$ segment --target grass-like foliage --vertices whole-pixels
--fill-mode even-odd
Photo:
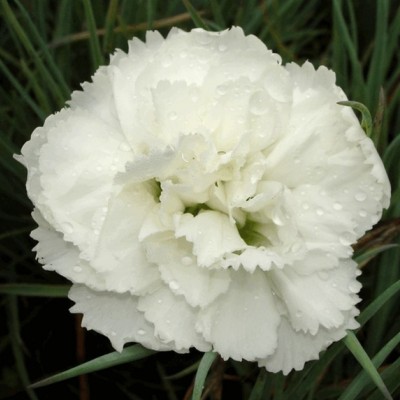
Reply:
[[[241,1],[219,0],[0,0],[0,216],[1,220],[0,241],[0,399],[99,399],[107,392],[115,399],[210,399],[339,400],[400,398],[400,320],[399,316],[400,266],[399,232],[400,224],[400,2],[387,0],[251,0]],[[155,353],[138,345],[128,346],[122,354],[113,352],[107,340],[100,335],[82,330],[79,318],[67,312],[72,303],[66,298],[68,283],[57,274],[43,271],[34,258],[29,232],[35,227],[30,216],[32,206],[25,192],[26,171],[13,158],[35,127],[42,124],[46,116],[60,109],[80,83],[88,80],[99,65],[106,62],[116,46],[126,50],[127,40],[135,35],[143,39],[146,29],[158,29],[164,34],[174,25],[188,30],[197,26],[212,30],[220,30],[238,24],[247,34],[254,33],[287,61],[303,62],[307,59],[317,65],[324,64],[336,71],[338,82],[356,107],[368,119],[365,109],[356,105],[362,102],[369,110],[372,118],[367,121],[368,129],[383,159],[392,184],[392,202],[381,223],[360,240],[355,249],[355,256],[363,270],[362,280],[360,329],[329,348],[318,361],[308,363],[303,371],[286,375],[268,373],[252,363],[225,362],[213,353],[201,354],[194,351],[189,354]]]

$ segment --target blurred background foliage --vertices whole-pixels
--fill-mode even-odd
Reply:
[[[117,399],[195,399],[291,399],[382,399],[377,370],[394,399],[400,395],[400,320],[399,316],[400,264],[399,238],[400,224],[400,3],[396,0],[244,0],[240,1],[220,0],[0,0],[0,219],[0,399],[96,399],[108,393]],[[72,303],[66,298],[68,283],[56,274],[43,271],[35,260],[31,249],[34,245],[28,234],[34,227],[30,214],[32,207],[25,190],[26,170],[12,158],[36,127],[42,124],[46,116],[62,108],[73,90],[80,89],[80,83],[88,80],[100,64],[106,63],[115,48],[127,49],[127,40],[135,36],[143,39],[147,29],[159,29],[164,36],[173,25],[189,31],[196,26],[212,30],[223,30],[233,25],[241,26],[247,34],[254,34],[283,57],[284,62],[309,60],[316,66],[323,64],[336,70],[338,83],[351,99],[365,104],[370,110],[374,122],[372,135],[390,176],[393,194],[391,206],[384,216],[384,220],[355,246],[355,256],[363,270],[362,280],[361,327],[354,337],[330,347],[317,362],[307,363],[305,370],[287,375],[265,373],[253,363],[224,362],[214,355],[162,353],[152,354],[134,346],[125,354],[125,358],[95,359],[113,350],[107,340],[100,335],[82,330],[79,318],[67,312]],[[64,370],[94,358],[97,364],[82,367],[78,377],[33,390],[28,384]],[[361,366],[352,353],[358,356]]]

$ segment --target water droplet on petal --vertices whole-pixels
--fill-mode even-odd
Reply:
[[[179,284],[175,281],[173,280],[169,282],[169,286],[171,290],[175,290],[179,289]]]
[[[330,285],[334,288],[337,288],[337,283],[334,282]]]
[[[324,215],[324,210],[320,209],[322,208],[318,208],[316,209],[316,213],[319,217],[320,216]]]
[[[296,318],[301,318],[303,315],[304,314],[300,311],[297,311],[295,314]]]
[[[120,146],[120,148],[121,150],[126,152],[131,150],[130,146],[128,144],[124,143],[123,142]]]
[[[360,202],[362,202],[366,200],[367,196],[364,192],[359,192],[355,195],[355,199]]]
[[[82,272],[82,267],[78,266],[74,266],[73,269],[74,271],[79,273]]]
[[[141,336],[145,335],[146,333],[146,331],[142,329],[138,329],[137,334]]]
[[[333,209],[338,211],[343,209],[343,207],[341,203],[336,202],[336,203],[333,204]]]
[[[172,121],[176,120],[177,118],[177,113],[175,112],[171,112],[168,114],[168,118]]]
[[[356,281],[352,281],[348,286],[349,291],[353,293],[357,293],[359,291],[360,287],[360,283]]]
[[[222,96],[222,95],[226,94],[227,90],[227,86],[223,84],[218,86],[217,86],[216,90],[218,94]]]
[[[223,52],[227,50],[227,45],[221,43],[221,44],[218,45],[218,50],[221,52]]]
[[[111,331],[111,336],[116,336],[117,335],[115,331]]]
[[[158,299],[157,302],[158,304],[162,304],[162,299]]]
[[[347,233],[345,233],[339,237],[339,241],[342,245],[347,246],[353,243],[354,239],[354,235],[349,232]]]
[[[359,213],[360,217],[365,218],[367,216],[367,212],[364,210],[360,210]]]
[[[268,101],[267,103],[266,95],[261,91],[257,91],[250,99],[249,108],[252,113],[256,115],[260,115],[265,114],[268,108]]]
[[[64,223],[62,226],[62,227],[66,234],[67,233],[72,233],[74,231],[73,226],[69,223]]]
[[[310,207],[308,203],[304,203],[303,202],[302,207],[304,210],[308,210]]]

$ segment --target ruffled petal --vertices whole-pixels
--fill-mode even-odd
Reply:
[[[163,286],[153,293],[139,297],[138,309],[144,313],[146,320],[153,324],[155,328],[155,333],[164,343],[173,342],[174,350],[180,352],[187,351],[191,346],[201,351],[208,351],[211,347],[195,329],[197,309],[191,307],[182,296],[177,296],[167,287]]]
[[[231,358],[235,360],[253,360],[267,356],[275,351],[278,339],[277,331],[280,321],[280,317],[270,284],[265,274],[258,269],[252,274],[240,270],[231,274],[232,281],[229,290],[224,294],[218,297],[211,305],[200,311],[196,327],[208,342],[212,343],[214,349],[225,359]]]
[[[136,342],[141,344],[148,348],[156,350],[171,350],[172,346],[158,339],[154,331],[154,326],[146,320],[141,312],[137,308],[138,302],[138,298],[127,294],[119,294],[104,291],[100,292],[91,290],[82,285],[73,285],[70,290],[68,297],[76,303],[70,310],[72,313],[83,313],[82,326],[90,330],[94,330],[108,337],[112,345],[117,351],[121,352],[125,343],[130,342]]]

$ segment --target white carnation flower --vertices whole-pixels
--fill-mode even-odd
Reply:
[[[323,66],[315,70],[311,63],[281,65],[281,59],[254,36],[245,36],[240,27],[217,33],[196,29],[188,33],[173,28],[165,40],[158,32],[148,32],[144,43],[137,39],[130,40],[128,54],[117,50],[108,66],[99,68],[91,83],[83,83],[83,91],[73,92],[69,107],[48,118],[43,127],[37,128],[23,148],[20,159],[28,169],[27,191],[35,206],[34,217],[39,226],[31,235],[38,243],[35,249],[46,270],[54,270],[73,282],[69,297],[76,303],[71,312],[84,313],[83,326],[106,335],[119,352],[127,342],[137,342],[153,349],[186,352],[191,346],[201,351],[215,350],[225,359],[256,361],[270,371],[298,370],[333,342],[345,336],[347,329],[357,328],[358,270],[351,258],[352,244],[379,220],[383,208],[389,205],[390,189],[388,179],[371,140],[367,138],[352,110],[336,103],[347,99],[342,90],[335,85],[335,74]]]

